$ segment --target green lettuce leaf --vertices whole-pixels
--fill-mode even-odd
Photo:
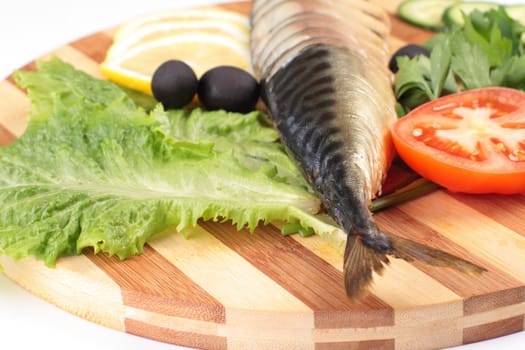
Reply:
[[[184,110],[175,110],[165,111],[161,108],[156,108],[153,112],[154,116],[161,122],[167,134],[177,140],[185,140],[193,142],[206,142],[213,143],[215,151],[227,152],[247,167],[254,169],[260,168],[276,176],[275,180],[281,179],[283,181],[305,187],[309,186],[295,164],[287,154],[283,145],[277,142],[279,138],[278,132],[273,128],[267,116],[260,112],[252,112],[247,114],[231,113],[221,110],[210,113],[198,108],[193,109],[186,117]]]
[[[230,220],[235,226],[253,229],[259,224],[276,220],[299,223],[335,238],[338,234],[336,229],[313,216],[319,209],[320,203],[278,143],[275,131],[263,123],[265,116],[260,113],[242,115],[208,112],[200,110],[167,112],[156,106],[150,113],[138,107],[126,93],[114,84],[92,78],[56,58],[38,63],[38,72],[19,71],[15,75],[16,82],[27,91],[32,103],[29,123],[24,135],[8,146],[0,147],[0,252],[16,258],[35,256],[51,267],[59,256],[79,254],[84,248],[91,247],[96,253],[103,252],[124,258],[141,253],[145,242],[153,235],[173,226],[180,230],[195,225],[199,219],[222,221]]]

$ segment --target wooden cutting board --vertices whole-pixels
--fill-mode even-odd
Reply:
[[[30,258],[15,262],[5,257],[0,258],[6,275],[35,294],[78,316],[119,330],[170,343],[206,349],[429,349],[465,344],[524,330],[525,324],[525,196],[474,196],[455,194],[440,190],[419,199],[376,214],[374,219],[384,229],[460,256],[488,269],[481,277],[470,277],[449,269],[431,267],[394,260],[383,276],[376,276],[370,295],[354,304],[347,300],[343,289],[342,258],[319,238],[283,237],[273,225],[261,227],[252,234],[245,231],[238,232],[228,224],[201,223],[186,241],[181,234],[171,233],[158,237],[146,245],[144,254],[124,261],[90,253],[61,259],[53,270]],[[0,83],[0,144],[7,144],[25,131],[29,103],[24,92],[16,87],[10,77]],[[107,30],[86,37],[53,51],[59,57],[96,76],[101,77],[98,67],[112,41],[113,30]],[[407,42],[422,42],[433,34],[405,24],[392,15],[392,37],[393,49]],[[249,13],[249,2],[227,6],[237,11]],[[383,6],[393,13],[399,1],[381,0]],[[23,68],[34,69],[34,61]]]

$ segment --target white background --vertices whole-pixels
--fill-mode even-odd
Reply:
[[[10,2],[4,1],[0,7],[0,79],[10,75],[12,71],[40,56],[67,43],[97,31],[115,26],[133,17],[146,13],[169,8],[193,6],[229,1],[213,0],[144,0],[140,1],[100,0],[81,1],[49,0],[15,0]],[[67,313],[30,294],[0,274],[0,340],[2,348],[70,350],[98,350],[113,349],[140,350],[183,349],[183,348],[157,342],[112,330],[92,323]],[[481,343],[459,347],[463,350],[477,350],[500,349],[516,350],[525,348],[525,332]],[[503,3],[523,3],[523,0],[508,0]]]

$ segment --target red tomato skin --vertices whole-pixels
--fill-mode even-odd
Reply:
[[[393,135],[393,141],[399,156],[410,168],[423,177],[443,187],[452,192],[459,192],[477,194],[486,194],[490,193],[503,194],[512,194],[525,193],[525,173],[515,173],[511,174],[501,173],[480,173],[456,167],[416,152],[403,141],[397,135]]]
[[[407,116],[400,118],[391,128],[392,139],[398,155],[406,164],[423,177],[453,192],[480,194],[494,193],[499,194],[514,194],[525,193],[525,162],[519,162],[514,164],[509,160],[509,166],[502,169],[485,169],[478,164],[461,164],[469,163],[443,151],[438,151],[427,146],[420,141],[416,140],[406,128],[411,119],[420,118],[422,113],[428,110],[436,100],[419,107],[410,112]],[[525,93],[512,89],[496,87],[467,91],[463,93],[442,97],[440,103],[446,103],[447,99],[451,101],[456,101],[464,95],[469,102],[477,93],[483,96],[509,96],[513,103],[518,101],[517,110],[525,115]]]

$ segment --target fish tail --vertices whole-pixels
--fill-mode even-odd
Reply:
[[[360,235],[349,235],[347,239],[344,258],[344,282],[347,295],[352,300],[356,300],[362,297],[366,292],[373,279],[373,272],[380,274],[383,270],[385,265],[388,265],[389,261],[386,251],[374,249],[366,245]]]
[[[407,239],[392,235],[385,235],[381,233],[379,234],[390,242],[388,248],[383,245],[379,247],[371,245],[372,244],[358,234],[348,235],[344,258],[344,280],[346,292],[348,296],[351,300],[357,300],[364,296],[373,279],[373,272],[381,274],[384,268],[389,262],[389,256],[403,259],[410,262],[416,260],[430,265],[442,267],[450,267],[467,274],[476,276],[487,270],[481,267],[449,253]]]
[[[486,269],[454,255],[441,250],[424,245],[411,240],[396,236],[390,235],[389,237],[392,243],[393,251],[392,256],[403,259],[407,261],[412,261],[416,260],[433,266],[444,267],[449,267],[470,275],[477,276],[486,271]]]

